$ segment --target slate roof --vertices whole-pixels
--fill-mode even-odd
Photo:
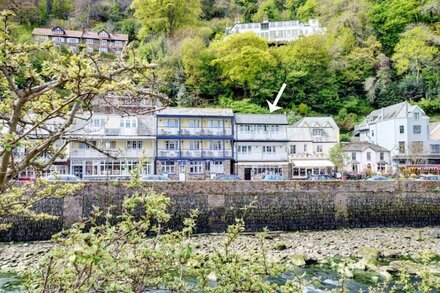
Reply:
[[[92,39],[117,40],[124,41],[128,41],[128,36],[127,34],[123,34],[113,33],[106,31],[109,35],[111,37],[107,38],[105,37],[101,37],[97,34],[100,32],[87,32],[72,30],[62,30],[66,33],[62,34],[56,33],[50,28],[36,28],[32,31],[32,35],[56,36],[62,37],[83,38]]]
[[[389,152],[389,150],[381,146],[367,142],[352,142],[350,143],[343,143],[342,146],[345,151],[358,152],[362,152],[365,150],[369,148],[377,152]]]
[[[236,114],[235,117],[235,123],[238,124],[267,124],[274,125],[272,124],[287,125],[288,121],[286,115],[282,114]]]
[[[158,116],[164,115],[169,116],[195,116],[193,117],[202,116],[226,116],[231,117],[234,115],[232,110],[231,109],[221,108],[193,108],[173,107],[169,107],[155,113]]]
[[[411,105],[409,102],[405,101],[400,103],[392,105],[372,111],[359,125],[364,125],[368,123],[373,123],[381,121],[390,119],[397,118],[402,111],[404,111],[404,116],[407,116],[408,113],[413,111],[418,108],[424,116],[425,115],[423,110],[415,105]]]

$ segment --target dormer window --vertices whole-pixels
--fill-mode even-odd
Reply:
[[[62,35],[66,33],[65,32],[61,27],[56,27],[52,30],[53,32],[53,33]]]
[[[414,119],[419,119],[420,117],[420,113],[416,112],[414,114]]]
[[[100,37],[105,38],[109,38],[109,34],[104,30],[103,30],[99,32],[98,35]]]

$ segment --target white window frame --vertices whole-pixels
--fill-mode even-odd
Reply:
[[[178,150],[179,148],[179,141],[177,140],[169,140],[165,141],[165,146],[166,150]]]
[[[237,150],[238,154],[245,155],[246,155],[250,154],[252,150],[252,146],[246,145],[239,145],[237,148]]]
[[[190,164],[189,169],[189,173],[192,174],[202,174],[203,172],[203,161],[191,161]]]
[[[276,146],[268,146],[266,145],[262,147],[263,149],[263,154],[272,155],[276,154]]]
[[[174,161],[162,161],[160,166],[161,174],[175,174],[175,165]]]
[[[209,141],[209,149],[212,150],[222,150],[223,148],[222,143],[223,142],[219,140],[215,140],[213,141]]]

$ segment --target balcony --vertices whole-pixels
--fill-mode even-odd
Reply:
[[[184,149],[180,151],[178,150],[171,150],[159,149],[158,152],[158,156],[164,158],[217,158],[232,157],[232,150],[190,150]]]
[[[120,128],[105,128],[105,135],[108,136],[119,136],[120,134]]]
[[[237,160],[240,161],[287,161],[288,158],[287,153],[281,152],[283,153],[267,154],[268,153],[254,152],[256,153],[241,154],[237,154]]]
[[[258,141],[277,140],[287,140],[286,132],[282,131],[278,132],[252,132],[248,133],[244,132],[239,132],[237,135],[237,139],[240,140],[254,140]]]
[[[177,135],[184,136],[232,136],[232,129],[228,128],[197,128],[183,127],[180,129],[177,127],[173,127],[159,126],[158,131],[158,135],[171,136]]]
[[[148,154],[139,149],[103,149],[102,151],[116,157],[130,157],[137,158],[149,156],[153,156],[152,151],[148,151]],[[73,149],[70,153],[71,158],[107,158],[107,155],[98,151],[94,149]]]

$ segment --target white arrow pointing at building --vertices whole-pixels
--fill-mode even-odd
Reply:
[[[273,104],[267,100],[268,106],[269,104],[269,109],[270,113],[271,113],[277,110],[282,109],[281,107],[277,106],[278,103],[284,90],[287,84],[283,83],[281,88]]]

